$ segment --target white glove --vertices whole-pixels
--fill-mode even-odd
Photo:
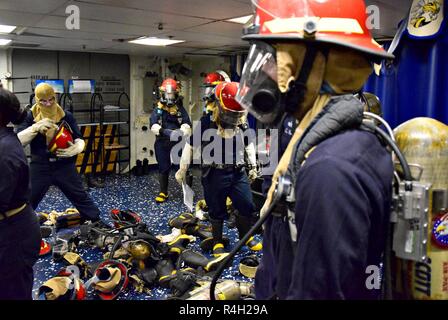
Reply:
[[[189,124],[182,124],[180,128],[180,129],[182,132],[184,136],[190,136],[191,134],[191,128]]]
[[[22,145],[22,146],[26,146],[36,137],[38,133],[45,135],[48,130],[51,129],[56,129],[58,128],[56,124],[52,120],[45,118],[47,119],[43,119],[24,130],[18,133],[17,135]]]
[[[179,165],[180,169],[176,172],[175,177],[177,182],[180,184],[185,180],[188,169],[193,157],[193,147],[188,143],[186,143],[182,152],[182,154]]]
[[[158,124],[154,124],[153,126],[152,124],[151,131],[157,136],[161,135],[160,134],[160,130],[163,128]]]
[[[73,157],[77,155],[83,151],[85,146],[85,143],[83,139],[76,139],[74,144],[70,142],[67,142],[71,145],[67,148],[65,149],[58,149],[56,152],[57,157],[62,158],[69,158]]]
[[[44,135],[46,134],[49,129],[57,129],[58,127],[53,120],[51,120],[47,118],[45,118],[32,125],[33,130]]]
[[[181,186],[184,180],[185,182],[187,170],[183,169],[180,169],[176,172],[175,177],[176,180]]]
[[[251,183],[255,181],[258,176],[258,172],[256,168],[253,168],[249,170],[248,174],[248,178],[250,182]]]

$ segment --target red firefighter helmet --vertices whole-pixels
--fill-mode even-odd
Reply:
[[[214,72],[207,74],[203,81],[203,83],[202,87],[204,88],[202,96],[203,101],[211,102],[215,101],[215,97],[214,90],[217,85],[221,82],[224,82],[225,80],[224,76],[219,73],[215,72]]]
[[[114,224],[115,228],[118,228],[127,226],[141,223],[142,221],[141,217],[135,212],[131,210],[126,210],[112,209],[110,213],[111,216]]]
[[[218,102],[219,110],[219,118],[221,122],[227,124],[231,126],[236,126],[241,123],[242,118],[245,116],[246,112],[244,108],[237,102],[235,98],[238,91],[239,83],[235,82],[222,82],[216,86],[215,93],[216,98]]]
[[[86,289],[84,284],[77,274],[73,273],[68,267],[60,270],[55,277],[52,278],[45,282],[39,289],[37,293],[37,300],[85,300],[87,294]]]
[[[177,81],[171,78],[168,78],[163,81],[161,86],[160,87],[160,91],[163,92],[171,93],[172,92],[177,92],[179,91],[179,87]]]
[[[372,37],[367,25],[367,15],[364,0],[251,0],[256,9],[253,25],[245,28],[243,39],[248,40],[306,40],[339,45],[351,48],[368,54],[375,58],[393,58],[394,56],[386,52]]]
[[[69,147],[70,146],[69,142],[72,143],[74,142],[73,137],[73,132],[71,128],[67,122],[63,121],[59,126],[54,136],[48,145],[48,150],[53,153],[57,151],[55,150],[61,149],[65,149]]]
[[[123,263],[113,260],[105,260],[99,265],[94,273],[96,280],[91,284],[95,291],[102,300],[112,300],[116,299],[121,292],[126,289],[129,282],[128,271],[127,267]]]
[[[172,106],[176,105],[177,102],[179,98],[179,85],[176,80],[170,78],[166,78],[163,82],[159,89],[160,89],[160,101],[161,103],[171,107]]]
[[[224,82],[225,80],[225,78],[220,74],[216,72],[212,72],[212,73],[207,74],[203,81],[203,86],[208,87],[215,86],[219,84],[220,82]]]

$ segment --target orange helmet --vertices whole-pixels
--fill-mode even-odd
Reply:
[[[215,92],[216,100],[218,101],[219,113],[219,119],[221,123],[224,127],[235,127],[240,124],[242,120],[246,113],[243,107],[237,102],[235,98],[238,91],[239,83],[235,82],[220,82],[216,87]]]
[[[53,153],[57,151],[55,150],[61,149],[65,149],[69,147],[69,142],[73,143],[74,142],[73,137],[73,132],[68,123],[64,121],[59,125],[59,126],[54,136],[48,145],[48,150]]]
[[[366,8],[363,0],[251,0],[256,9],[253,25],[245,29],[243,39],[248,40],[302,40],[341,45],[363,52],[375,58],[394,58],[391,54],[387,53],[372,37],[366,24],[367,20]]]
[[[179,85],[177,81],[171,78],[166,78],[162,83],[162,84],[159,89],[160,91],[160,102],[168,106],[174,106],[176,103],[178,99],[179,91]]]

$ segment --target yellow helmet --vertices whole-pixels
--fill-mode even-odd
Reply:
[[[36,86],[35,91],[36,100],[38,101],[43,100],[48,100],[52,98],[55,98],[55,92],[52,86],[46,83],[40,83],[40,84]]]

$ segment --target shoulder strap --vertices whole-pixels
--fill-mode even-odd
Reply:
[[[319,144],[329,138],[349,129],[359,128],[362,124],[364,107],[360,102],[351,95],[333,97],[328,104],[310,125],[301,138],[294,147],[293,155],[290,163],[288,167],[287,174],[290,178],[292,182],[292,190],[287,200],[289,203],[288,216],[288,220],[292,243],[296,245],[298,233],[295,221],[294,202],[295,204],[295,187],[298,172],[302,166],[307,156]]]
[[[293,156],[288,167],[288,175],[291,177],[294,184],[298,172],[301,167],[306,154],[313,148],[325,140],[346,130],[360,127],[363,119],[364,106],[352,95],[334,96],[320,114],[316,117],[300,139],[294,147]]]

